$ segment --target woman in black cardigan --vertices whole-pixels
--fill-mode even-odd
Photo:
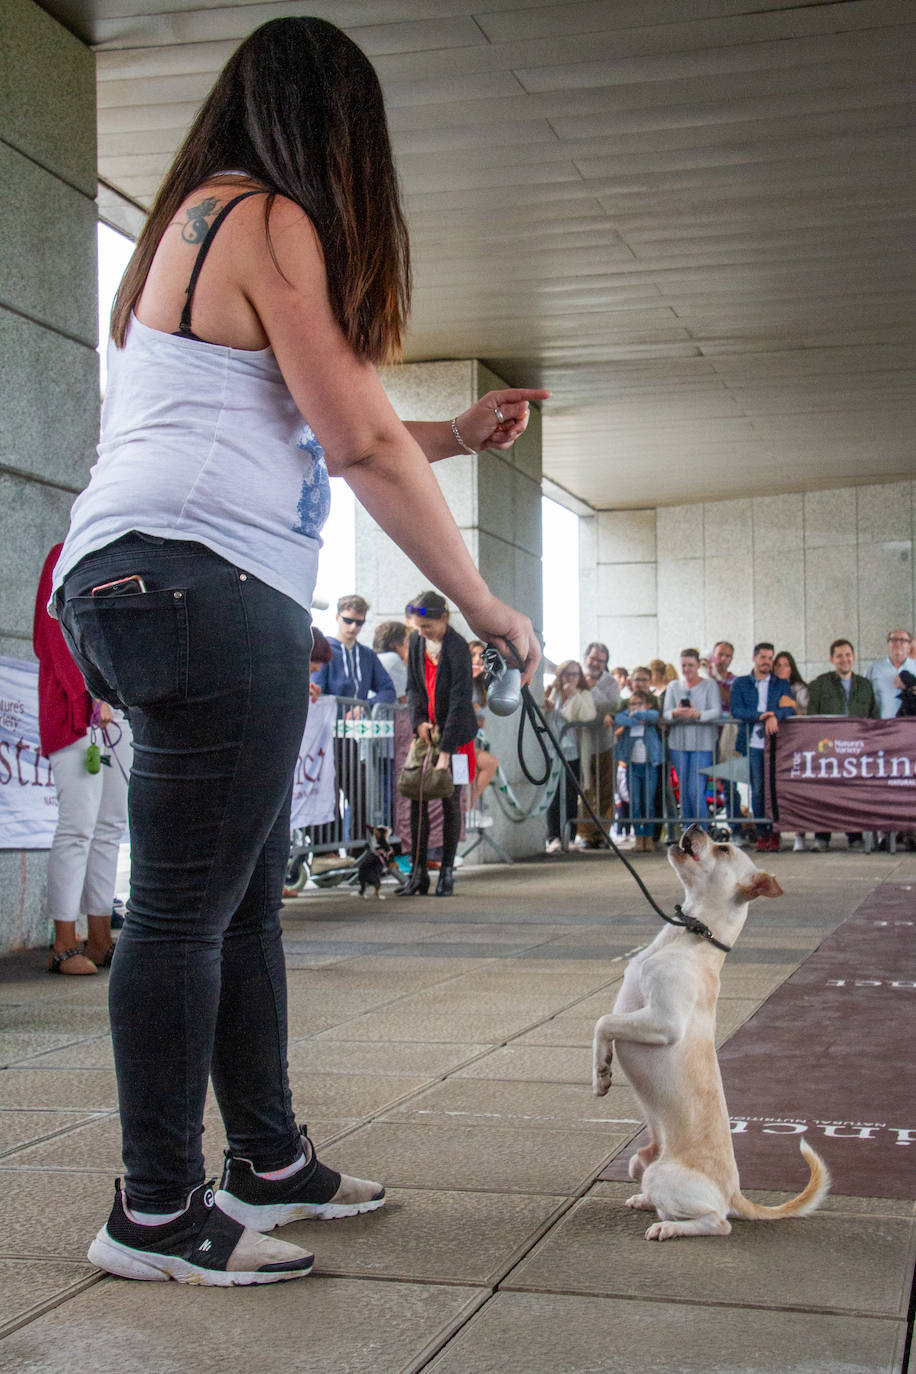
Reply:
[[[472,668],[468,643],[449,625],[449,613],[444,599],[435,591],[425,591],[407,606],[408,623],[413,627],[408,650],[407,702],[415,735],[429,739],[434,725],[440,733],[437,768],[450,769],[452,754],[465,753],[473,777],[473,741],[478,727],[472,701]],[[443,800],[443,854],[435,895],[442,897],[453,895],[454,865],[461,825],[460,790],[456,786],[451,796]],[[411,801],[411,824],[413,864],[410,879],[402,895],[425,895],[429,889],[427,850],[429,823],[427,802]]]

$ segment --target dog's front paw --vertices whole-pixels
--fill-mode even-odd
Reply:
[[[638,1210],[655,1211],[654,1206],[647,1195],[642,1193],[638,1193],[633,1195],[625,1201],[625,1205],[634,1210]]]
[[[600,1097],[606,1095],[612,1083],[612,1070],[610,1064],[606,1068],[596,1069],[593,1075],[593,1094]]]
[[[674,1222],[657,1222],[649,1227],[645,1234],[646,1241],[662,1241],[676,1237],[681,1233],[678,1224]]]

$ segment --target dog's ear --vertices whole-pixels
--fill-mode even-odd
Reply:
[[[742,895],[744,899],[749,901],[761,896],[775,898],[783,895],[783,890],[774,876],[765,872],[757,871],[751,880],[745,883],[738,884],[738,890]]]

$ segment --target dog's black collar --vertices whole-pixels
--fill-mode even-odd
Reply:
[[[675,919],[662,914],[664,919],[673,925],[683,927],[688,931],[706,940],[716,947],[725,952],[730,952],[732,948],[716,939],[708,927],[696,918],[685,913],[679,903],[675,907]]]

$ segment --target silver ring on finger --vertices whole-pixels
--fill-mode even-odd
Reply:
[[[494,407],[494,411],[496,418],[499,423],[503,423],[505,421],[505,417],[501,408],[498,404]]]

